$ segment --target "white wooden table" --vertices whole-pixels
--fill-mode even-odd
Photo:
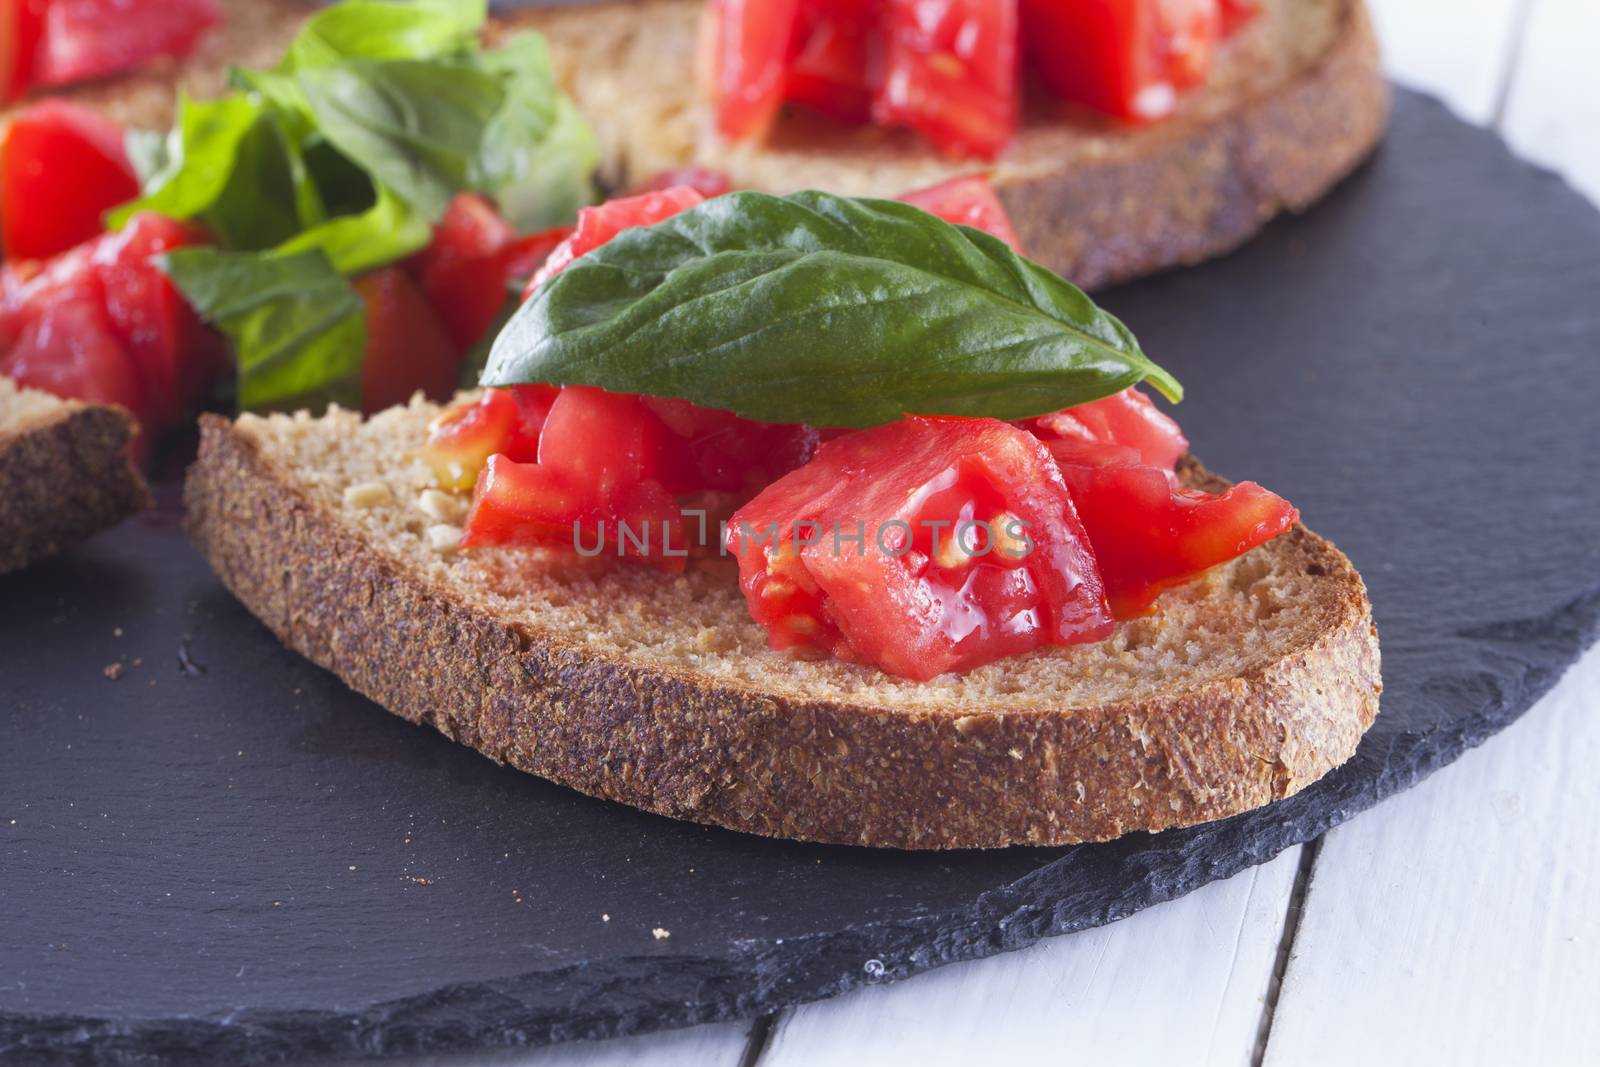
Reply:
[[[412,1066],[703,1067],[820,1067],[835,1064],[1214,1064],[1600,1064],[1600,650],[1594,650],[1524,719],[1417,787],[1274,861],[1107,927],[1047,941],[1027,950],[945,968],[894,985],[874,987],[758,1020],[537,1051],[415,1061]],[[1498,129],[1523,155],[1557,169],[1600,204],[1600,0],[1372,0],[1394,80],[1441,96],[1462,118]]]

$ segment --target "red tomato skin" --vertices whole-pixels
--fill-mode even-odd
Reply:
[[[871,120],[873,94],[882,80],[884,58],[880,28],[883,0],[801,0],[785,84],[785,100],[810,108],[840,123],[861,124]]]
[[[434,231],[429,245],[406,262],[409,274],[417,281],[445,326],[459,354],[470,350],[490,327],[507,301],[505,267],[500,254],[517,238],[514,230],[486,199],[476,194],[457,194]]]
[[[436,313],[402,268],[395,266],[374,271],[354,281],[354,287],[365,303],[367,339],[361,374],[362,411],[370,414],[407,401],[419,389],[432,400],[446,401],[455,389],[459,359],[455,346]]]
[[[968,669],[1037,647],[1103,639],[1113,628],[1092,550],[1052,458],[1031,435],[996,420],[909,417],[895,423],[849,434],[821,444],[811,462],[770,485],[731,518],[724,547],[740,561],[741,586],[754,617],[767,628],[773,648],[808,646],[917,680]],[[1013,556],[996,551],[972,558],[935,543],[930,522],[996,522],[1019,548]],[[758,542],[769,530],[777,530],[776,541]],[[865,545],[849,539],[865,527]],[[804,530],[818,535],[802,545]]]
[[[80,290],[62,290],[36,310],[0,362],[0,376],[11,378],[21,385],[84,402],[120,405],[140,424],[131,449],[136,463],[145,462],[151,430],[149,408],[142,383],[129,354],[117,338],[105,310],[97,279],[87,275]]]
[[[704,201],[705,197],[690,186],[676,186],[669,189],[620,198],[580,210],[576,226],[572,233],[556,247],[530,281],[523,298],[527,299],[541,283],[558,274],[578,258],[609,241],[624,229],[661,222]]]
[[[1219,26],[1218,0],[1020,0],[1023,41],[1032,63],[1046,84],[1060,97],[1132,122],[1154,122],[1173,113],[1179,90],[1204,79]]]
[[[608,495],[598,492],[595,486],[569,473],[541,463],[519,463],[502,454],[491,456],[478,477],[460,545],[464,548],[510,545],[547,548],[584,555],[636,559],[669,573],[681,573],[686,564],[687,545],[677,502],[657,483],[647,481],[616,486]]]
[[[176,424],[193,405],[217,369],[207,348],[208,332],[167,276],[150,260],[166,251],[196,242],[194,230],[180,223],[154,214],[140,214],[131,219],[121,232],[98,238],[94,259],[104,285],[107,313],[144,383],[156,430]]]
[[[897,199],[918,207],[948,222],[974,227],[997,237],[1020,254],[1024,250],[1015,228],[987,176],[983,174],[973,174],[952,179],[903,194]]]
[[[1018,0],[885,0],[885,73],[873,103],[873,119],[883,125],[906,125],[923,133],[938,150],[950,157],[997,158],[1015,133],[1018,120]]]
[[[1290,529],[1299,519],[1299,512],[1285,500],[1252,482],[1238,483],[1219,496],[1180,488],[1171,472],[1130,458],[1131,451],[1068,441],[1049,442],[1099,561],[1108,601],[1116,618],[1126,620],[1150,614],[1161,591],[1184,584],[1211,567],[1227,562]]]
[[[152,258],[170,249],[198,242],[203,236],[195,227],[152,214],[139,214],[121,232],[105,233],[49,260],[8,264],[0,280],[0,349],[12,342],[29,323],[64,301],[88,300],[99,304],[105,320],[91,325],[87,316],[77,315],[70,320],[91,330],[108,329],[122,347],[141,385],[140,418],[144,430],[153,435],[176,423],[221,368],[222,348],[218,339],[205,328]]]
[[[730,141],[759,140],[766,136],[782,104],[799,0],[713,0],[706,9],[700,39],[701,76],[708,89],[712,103],[713,125],[719,134]]]
[[[43,33],[44,19],[48,0],[0,0],[0,103],[6,103],[25,96],[32,83]]]
[[[138,182],[122,146],[122,130],[101,115],[65,101],[48,100],[34,104],[8,121],[0,147],[0,247],[6,259],[43,259],[62,253],[102,232],[104,211],[139,194]]]
[[[205,32],[221,20],[221,14],[214,0],[168,0],[140,3],[127,0],[49,0],[40,52],[34,76],[35,83],[48,86],[64,85],[120,73],[160,56],[181,57],[191,52]]]
[[[1112,396],[1028,420],[1023,425],[1050,445],[1058,439],[1087,444],[1122,446],[1132,449],[1142,463],[1171,471],[1179,458],[1188,450],[1189,443],[1176,422],[1160,410],[1144,392],[1136,387],[1130,387]]]

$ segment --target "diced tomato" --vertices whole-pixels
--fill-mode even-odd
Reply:
[[[788,101],[811,108],[835,120],[848,123],[864,123],[870,120],[873,94],[882,77],[883,54],[880,24],[883,0],[802,0],[799,6],[784,94]]]
[[[48,0],[0,0],[0,104],[21,98],[32,84],[43,31],[44,15]]]
[[[93,261],[103,283],[108,316],[142,378],[154,421],[153,432],[175,424],[199,400],[201,392],[221,368],[222,347],[214,334],[207,330],[166,274],[151,260],[170,249],[196,243],[201,235],[192,227],[156,214],[141,213],[130,220],[121,232],[106,234],[94,242]]]
[[[735,514],[728,527],[726,548],[740,560],[741,586],[754,617],[767,628],[772,648],[804,647],[871,664],[897,675],[921,681],[952,670],[963,670],[1038,647],[1103,639],[1112,627],[1093,552],[1052,458],[1032,435],[997,420],[911,417],[824,443],[809,464],[776,481]]]
[[[1298,521],[1298,511],[1286,501],[1253,482],[1242,482],[1219,495],[1181,488],[1170,471],[1141,462],[1134,450],[1065,439],[1048,442],[1096,553],[1110,606],[1119,620],[1149,614],[1160,591],[1181,585],[1208,569],[1232,559],[1286,531]]]
[[[503,455],[491,456],[478,480],[462,543],[466,547],[512,543],[568,549],[590,549],[640,557],[667,571],[682,570],[687,544],[678,504],[660,481],[669,432],[638,398],[585,387],[567,387],[554,399],[539,437],[537,463],[519,463]]]
[[[433,232],[430,244],[406,264],[442,321],[459,353],[467,352],[491,326],[508,299],[506,270],[500,258],[502,251],[516,239],[515,230],[486,199],[474,193],[457,194]]]
[[[141,430],[132,447],[137,461],[143,462],[152,430],[146,395],[130,356],[118,339],[93,276],[85,276],[80,291],[60,291],[31,317],[8,352],[0,358],[0,375],[14,379],[19,384],[71,399],[122,406],[138,420]]]
[[[542,267],[535,273],[524,294],[524,300],[543,282],[561,272],[576,259],[609,241],[624,229],[655,224],[703,202],[706,198],[690,186],[676,186],[671,188],[613,200],[580,210],[575,230],[552,251]]]
[[[1189,444],[1175,421],[1159,410],[1146,394],[1136,387],[1130,387],[1112,396],[1028,420],[1023,425],[1048,442],[1059,439],[1082,443],[1123,446],[1132,449],[1142,463],[1170,471]]]
[[[734,141],[764,138],[781,106],[786,86],[786,76],[799,0],[712,0],[707,9],[701,37],[701,74],[712,100],[715,129],[723,136]]]
[[[219,339],[204,327],[161,269],[151,260],[160,253],[201,240],[198,229],[154,214],[139,214],[120,232],[103,234],[49,260],[9,263],[0,279],[0,349],[21,342],[22,334],[59,304],[84,302],[100,306],[99,319],[75,311],[65,320],[50,319],[53,336],[68,323],[84,327],[91,334],[81,343],[94,348],[96,331],[109,331],[122,350],[141,387],[138,414],[145,432],[154,435],[177,422],[220,368],[222,353]]]
[[[102,116],[72,103],[47,99],[10,118],[0,143],[0,245],[6,258],[48,258],[101,233],[104,211],[138,195],[139,184],[123,148],[121,129]]]
[[[729,412],[701,407],[684,400],[644,397],[642,401],[674,435],[661,479],[673,493],[728,492],[746,498],[803,463],[814,453],[819,437],[812,427],[794,424],[767,424],[744,419]]]
[[[1009,217],[986,175],[977,174],[956,178],[928,187],[902,194],[898,199],[918,207],[948,222],[970,226],[984,231],[1004,241],[1015,251],[1022,253],[1021,242]]]
[[[544,418],[558,390],[551,386],[519,386],[508,389],[487,389],[476,401],[449,407],[431,422],[423,456],[441,487],[458,490],[471,489],[490,455],[503,454],[518,462],[532,462],[537,459],[539,434]],[[521,399],[521,391],[548,395],[535,422],[532,416],[540,401]]]
[[[1220,31],[1224,37],[1232,36],[1260,14],[1259,0],[1219,0],[1220,16]]]
[[[376,270],[354,281],[354,287],[365,302],[367,342],[362,365],[361,396],[363,412],[372,413],[406,401],[418,389],[430,398],[442,401],[454,393],[460,355],[435,311],[400,266]]]
[[[873,118],[881,124],[910,126],[924,134],[941,152],[951,156],[996,157],[1011,139],[1018,121],[1018,0],[885,0],[884,28],[886,53],[884,77],[873,104]]]
[[[1153,121],[1172,113],[1179,90],[1204,78],[1219,28],[1218,0],[1020,0],[1023,42],[1041,78],[1061,97],[1131,121]]]
[[[457,194],[434,231],[429,246],[406,261],[407,272],[418,283],[445,326],[459,354],[465,354],[480,342],[510,300],[510,285],[526,282],[571,233],[569,227],[560,227],[521,238],[488,200],[474,193]]]
[[[693,189],[707,199],[726,194],[733,189],[732,179],[724,172],[696,165],[686,166],[659,171],[634,192],[639,193],[664,191],[679,186],[686,186]]]
[[[33,80],[40,85],[63,85],[119,73],[160,56],[182,57],[193,49],[203,34],[220,20],[221,14],[214,0],[49,0],[45,18],[43,42]]]

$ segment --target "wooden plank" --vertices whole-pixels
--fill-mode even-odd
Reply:
[[[1539,0],[1532,11],[1508,99],[1502,130],[1515,148],[1524,155],[1560,171],[1591,198],[1600,204],[1600,4],[1593,0]]]
[[[1065,1059],[1107,1067],[1122,1063],[1248,1064],[1255,1038],[1301,850],[1293,849],[1269,863],[1107,927],[1046,941],[1031,948],[985,960],[952,965],[899,984],[867,988],[830,1001],[798,1007],[780,1023],[760,1067],[796,1067],[840,1063],[913,1063],[921,1065],[991,1063],[1056,1063]]]
[[[1327,835],[1315,870],[1267,1046],[1267,1065],[1379,1063],[1590,1063],[1600,1042],[1600,908],[1600,839],[1593,820],[1600,806],[1600,662],[1599,649],[1591,651],[1541,704],[1506,731],[1425,782]]]
[[[1521,0],[1367,0],[1375,18],[1389,74],[1398,82],[1439,96],[1464,118],[1486,126],[1493,118],[1510,63]]]
[[[533,1050],[508,1050],[460,1055],[416,1057],[382,1061],[385,1067],[568,1067],[740,1067],[753,1022],[708,1025],[594,1042],[580,1042]]]

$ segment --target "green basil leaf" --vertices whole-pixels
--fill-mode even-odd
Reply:
[[[232,96],[212,101],[197,101],[185,98],[180,101],[178,121],[158,155],[142,151],[146,163],[159,162],[159,168],[143,180],[143,196],[113,210],[108,217],[108,224],[119,229],[135,212],[152,211],[183,219],[196,218],[215,204],[233,175],[239,144],[261,118],[261,109],[246,97]]]
[[[380,186],[375,203],[364,212],[334,217],[283,242],[276,250],[285,255],[312,249],[320,250],[334,269],[345,275],[360,274],[403,258],[425,247],[431,238],[431,228],[426,220],[386,188]]]
[[[413,0],[407,4],[380,0],[348,0],[324,10],[309,19],[291,44],[280,67],[284,73],[333,65],[348,59],[425,59],[462,54],[474,44],[487,15],[487,0]]]
[[[1023,418],[1101,398],[1145,379],[1174,401],[1182,386],[1144,354],[1128,329],[1074,286],[983,232],[947,223],[904,203],[803,192],[785,198],[745,192],[718,197],[654,226],[630,229],[575,262],[521,307],[497,339],[481,382],[487,386],[537,382],[593,385],[615,391],[679,398],[764,421],[853,428],[893,421],[906,413]]]
[[[595,193],[592,176],[600,160],[600,146],[595,132],[570,101],[560,94],[544,38],[535,32],[514,35],[500,47],[479,57],[484,68],[502,78],[506,99],[485,130],[469,176],[473,188],[494,198],[502,214],[519,230],[530,233],[572,221],[579,208],[593,202]]]
[[[359,379],[366,338],[364,304],[349,282],[315,249],[292,254],[224,252],[211,248],[196,247],[173,250],[157,260],[199,315],[219,328],[233,341],[238,367],[238,404],[245,409],[300,406],[325,399],[359,407]]]
[[[505,92],[498,77],[470,63],[402,60],[352,60],[336,66],[303,71],[297,76],[321,135],[381,184],[389,187],[433,222],[441,218],[453,194],[469,186],[468,175],[486,127],[504,102]]]

